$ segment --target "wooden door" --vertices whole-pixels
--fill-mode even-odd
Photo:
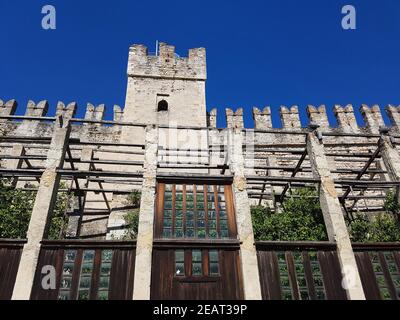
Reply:
[[[237,249],[158,249],[154,250],[153,259],[152,288],[152,299],[157,300],[166,300],[170,299],[185,300],[238,300],[243,298],[240,284],[239,253]]]
[[[239,259],[239,244],[237,240],[236,220],[233,206],[231,185],[227,184],[196,182],[188,184],[178,184],[171,182],[158,183],[157,194],[155,237],[153,256],[152,281],[152,299],[159,300],[169,299],[188,300],[216,300],[227,299],[234,300],[243,298],[241,283],[241,273]]]

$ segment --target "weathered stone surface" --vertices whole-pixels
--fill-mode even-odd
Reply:
[[[317,107],[310,105],[307,107],[307,111],[311,122],[315,123],[319,125],[323,131],[328,131],[331,129],[326,111],[326,106],[324,105]]]
[[[301,127],[301,122],[300,122],[298,106],[293,106],[289,108],[285,106],[281,106],[280,111],[281,118],[283,129],[287,130],[291,130],[300,129]]]
[[[217,109],[215,108],[208,113],[207,114],[207,126],[211,128],[216,128],[217,126]]]
[[[1,100],[0,101],[0,115],[3,116],[7,116],[14,115],[17,107],[17,103],[15,100],[11,100],[5,103]],[[0,119],[0,121],[4,121],[2,120]]]
[[[337,120],[339,126],[343,132],[348,133],[356,133],[360,132],[360,130],[358,126],[352,105],[348,105],[344,107],[343,107],[339,105],[335,105],[334,108],[334,113]]]
[[[27,235],[28,242],[24,247],[22,253],[12,298],[14,300],[29,300],[33,283],[40,250],[40,243],[46,235],[48,219],[53,210],[58,190],[60,179],[60,175],[56,173],[56,169],[62,167],[64,160],[65,153],[70,131],[70,127],[68,122],[64,122],[64,126],[60,127],[60,121],[55,127],[53,136],[47,156],[46,168],[42,176],[32,212]]]
[[[57,108],[56,111],[56,116],[63,116],[64,119],[68,119],[68,120],[72,118],[76,115],[77,109],[77,103],[75,102],[73,102],[67,105],[67,106],[62,102],[58,102]]]
[[[159,49],[159,56],[148,55],[147,48],[141,45],[133,45],[130,49],[128,67],[128,83],[124,117],[124,122],[134,122],[148,124],[160,124],[167,125],[174,121],[177,125],[196,126],[206,126],[206,116],[205,81],[207,77],[206,68],[206,53],[204,48],[190,50],[188,58],[175,57],[174,47],[161,43]],[[158,112],[158,104],[162,99],[168,102],[168,111]],[[123,131],[131,131],[130,127],[124,127]]]
[[[158,137],[158,128],[153,126],[148,126],[146,132],[146,145],[144,169],[144,178],[142,188],[142,192],[139,219],[139,225],[136,250],[136,258],[133,299],[136,300],[150,300],[151,273],[152,259],[153,234],[155,197],[156,187],[157,163]]]
[[[389,135],[382,135],[380,142],[381,146],[383,160],[386,167],[388,171],[388,175],[389,175],[392,181],[400,181],[400,155],[392,143]],[[397,200],[400,201],[400,199]]]
[[[246,187],[246,181],[244,173],[244,162],[242,146],[242,137],[240,129],[234,129],[230,133],[230,140],[229,149],[231,170],[234,175],[233,190],[238,236],[241,242],[240,250],[243,284],[245,299],[250,300],[261,300],[261,290],[259,276],[258,264],[253,231],[250,207],[250,202],[248,198]]]
[[[399,106],[396,106],[390,105],[386,107],[387,112],[393,126],[393,130],[394,128],[398,133],[400,130],[400,110]]]
[[[227,128],[231,129],[232,128],[244,128],[243,111],[242,107],[235,111],[229,108],[227,108],[226,111],[226,116]]]
[[[366,124],[367,129],[370,133],[374,134],[378,134],[379,132],[379,128],[384,125],[384,121],[382,116],[380,110],[379,106],[375,105],[370,108],[370,107],[364,104],[363,104],[360,109],[362,115]]]
[[[364,300],[365,298],[360,277],[358,271],[357,265],[344,218],[341,206],[330,171],[330,167],[325,154],[323,143],[319,141],[313,132],[308,134],[307,145],[308,154],[310,158],[312,170],[314,177],[321,179],[320,190],[320,203],[323,214],[328,235],[330,241],[336,242],[337,246],[338,255],[344,282],[348,284],[347,291],[348,298],[352,300]]]

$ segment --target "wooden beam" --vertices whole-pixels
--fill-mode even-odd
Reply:
[[[356,180],[360,180],[362,177],[367,171],[371,165],[375,160],[378,156],[380,154],[381,148],[380,143],[377,148],[373,154],[371,156],[361,171],[360,171],[355,179]],[[351,191],[351,187],[350,186],[340,198],[340,200],[342,203],[344,202]]]

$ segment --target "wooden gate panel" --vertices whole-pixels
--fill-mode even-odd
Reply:
[[[379,289],[371,261],[369,257],[368,252],[356,252],[355,255],[361,280],[364,290],[365,295],[367,300],[377,300],[381,299]]]
[[[260,273],[260,279],[261,285],[262,295],[265,300],[281,300],[282,294],[280,283],[280,277],[278,264],[277,257],[275,253],[271,251],[257,251],[258,260]]]
[[[346,292],[342,286],[342,276],[339,262],[338,257],[336,251],[323,251],[318,253],[318,259],[321,268],[326,295],[327,300],[346,300],[347,298]]]
[[[266,300],[282,300],[291,299],[295,300],[338,299],[343,300],[347,299],[346,292],[341,286],[342,278],[335,245],[327,243],[285,242],[260,242],[256,243],[259,268],[262,296]]]
[[[173,276],[175,272],[174,267],[174,250],[159,249],[153,251],[152,271],[151,292],[151,296],[153,300],[157,300],[168,299],[165,297],[170,297],[170,299],[173,299],[173,290],[172,286]]]
[[[24,242],[18,241],[2,241],[0,244],[0,300],[11,300],[12,295],[20,261],[23,245]]]
[[[356,258],[358,269],[362,283],[366,299],[371,300],[378,300],[382,299],[389,300],[400,300],[400,245],[397,243],[354,243],[353,248]]]
[[[39,257],[36,274],[35,273],[34,284],[31,295],[31,300],[57,300],[58,296],[58,290],[48,290],[43,289],[42,282],[43,275],[42,274],[42,270],[44,266],[54,266],[56,271],[56,288],[59,289],[60,285],[62,268],[62,263],[64,255],[64,249],[49,249],[43,250],[43,248],[40,252]]]
[[[221,271],[223,282],[222,280],[221,285],[222,299],[238,300],[242,300],[244,297],[243,293],[241,289],[242,277],[241,278],[240,258],[239,251],[235,250],[224,250],[220,252],[222,256],[221,263]]]
[[[135,251],[135,246],[134,242],[108,241],[103,242],[97,241],[50,241],[43,244],[40,253],[31,296],[31,300],[52,300],[63,299],[74,300],[78,299],[93,300],[99,299],[106,300],[132,300],[133,296]],[[42,287],[42,282],[43,278],[42,269],[45,266],[54,266],[56,273],[56,288],[51,290],[47,290]],[[71,270],[65,273],[64,270]],[[67,257],[71,254],[71,258]]]
[[[118,249],[114,251],[110,279],[109,296],[109,300],[131,300],[133,297],[134,271],[135,262],[136,250]]]

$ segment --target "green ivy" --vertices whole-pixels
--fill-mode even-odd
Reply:
[[[400,211],[400,205],[397,199],[395,192],[391,191],[387,194],[384,205],[384,208],[385,210],[393,215],[399,215]]]
[[[132,210],[127,213],[124,217],[124,218],[126,225],[126,229],[125,233],[123,237],[124,240],[129,240],[136,239],[137,237],[139,222],[139,212],[140,208],[141,194],[139,191],[135,190],[128,197],[128,202],[133,208]]]
[[[400,242],[400,230],[399,225],[395,218],[391,214],[383,213],[369,219],[366,215],[362,214],[358,214],[352,222],[350,223],[349,228],[350,236],[353,242]]]
[[[136,190],[129,194],[128,199],[129,204],[136,208],[138,208],[140,207],[141,195],[140,191]]]
[[[279,213],[274,213],[267,207],[257,206],[252,208],[253,227],[256,240],[273,241],[327,241],[327,235],[319,202],[317,198],[313,198],[316,194],[315,190],[307,189],[298,189],[292,193],[295,197],[286,199],[283,204],[283,210]],[[395,217],[399,215],[400,211],[400,206],[393,192],[389,192],[387,196],[384,206],[386,213],[382,213],[374,217],[370,218],[363,214],[358,214],[348,227],[351,239],[355,242],[400,242],[400,227],[398,222]]]
[[[284,201],[282,213],[274,213],[267,207],[258,206],[252,207],[252,213],[254,233],[256,241],[327,241],[327,235],[318,199],[314,190],[306,188],[302,188],[292,192],[293,197],[289,197]]]
[[[384,207],[387,213],[381,213],[376,216],[368,217],[364,214],[358,214],[353,221],[350,222],[349,229],[351,239],[355,242],[400,242],[400,229],[399,222],[395,218],[399,216],[400,206],[395,193],[391,190],[387,195],[385,200]]]
[[[31,214],[35,200],[36,195],[36,191],[25,191],[11,187],[8,181],[3,179],[4,180],[0,180],[0,238],[21,239],[26,238],[26,234],[28,229]],[[65,236],[65,232],[67,228],[68,220],[66,213],[70,199],[70,195],[66,192],[59,192],[50,222],[48,237],[50,239],[61,239]],[[60,184],[60,189],[65,189],[66,185],[63,183]],[[27,184],[26,188],[34,188]]]
[[[6,180],[0,180],[0,238],[7,239],[25,239],[28,227],[31,213],[35,199],[36,192],[32,191],[21,191],[21,190],[12,188]]]

